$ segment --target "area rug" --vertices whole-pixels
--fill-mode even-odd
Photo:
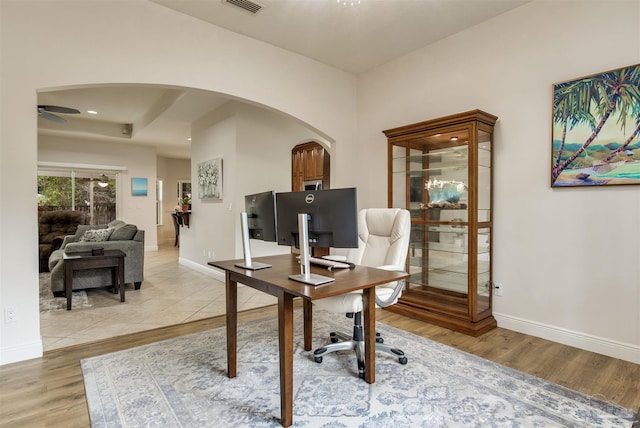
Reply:
[[[377,326],[385,341],[404,350],[410,361],[402,366],[391,356],[376,354],[376,382],[370,385],[358,378],[354,353],[342,352],[326,355],[321,365],[313,361],[312,352],[302,350],[302,314],[295,312],[294,357],[294,427],[630,427],[635,416],[632,411],[516,371],[438,343],[382,324]],[[279,374],[276,319],[266,319],[238,325],[238,359],[237,378],[229,379],[226,375],[226,332],[225,327],[88,359],[81,361],[92,427],[280,427]],[[349,318],[342,321],[331,314],[315,311],[314,316],[314,346],[320,346],[330,330],[349,330]]]
[[[66,310],[66,297],[54,297],[52,292],[51,292],[49,279],[51,274],[48,272],[43,272],[39,274],[39,290],[40,294],[39,298],[40,308],[40,312],[44,312],[58,310]],[[88,298],[86,291],[82,290],[72,291],[72,308],[79,308],[92,306]]]

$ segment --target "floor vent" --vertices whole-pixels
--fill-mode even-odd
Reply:
[[[224,2],[238,7],[247,11],[253,14],[255,14],[261,10],[263,6],[259,4],[249,0],[224,0]]]

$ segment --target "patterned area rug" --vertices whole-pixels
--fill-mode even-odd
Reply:
[[[44,312],[56,310],[66,310],[66,297],[54,297],[51,291],[49,280],[51,274],[48,272],[39,273],[39,288],[40,294],[39,298],[40,308],[40,312]],[[86,291],[82,290],[72,292],[72,308],[79,308],[92,306],[88,298]]]
[[[630,427],[634,418],[632,411],[519,372],[446,346],[382,324],[378,328],[387,342],[404,350],[410,360],[406,366],[385,354],[376,354],[376,383],[371,385],[358,378],[354,354],[345,352],[326,355],[322,364],[314,363],[311,352],[304,351],[302,344],[302,314],[296,311],[294,346],[294,426],[311,427]],[[276,319],[267,319],[239,325],[238,350],[238,376],[232,380],[226,377],[226,331],[222,328],[169,340],[81,361],[92,427],[279,427],[279,375]],[[348,331],[350,320],[317,311],[314,315],[314,346],[320,346],[330,330]]]

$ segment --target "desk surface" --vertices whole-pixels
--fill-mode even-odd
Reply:
[[[335,278],[335,281],[320,285],[309,285],[289,279],[288,275],[300,273],[300,265],[295,255],[291,254],[279,255],[254,258],[253,261],[269,264],[273,267],[253,271],[242,268],[236,267],[235,263],[244,262],[243,259],[207,262],[212,266],[242,277],[240,283],[254,282],[251,285],[261,289],[275,286],[295,296],[313,300],[339,295],[354,291],[362,290],[364,283],[369,287],[387,283],[409,277],[407,273],[381,270],[364,266],[357,266],[353,269],[335,269],[329,270],[322,267],[311,265],[311,272],[320,275]],[[268,290],[262,290],[271,294]]]

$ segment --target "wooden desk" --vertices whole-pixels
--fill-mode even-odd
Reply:
[[[236,267],[235,264],[243,260],[214,261],[207,264],[225,271],[226,283],[227,366],[229,379],[236,376],[237,360],[237,284],[241,283],[276,297],[278,301],[278,323],[280,370],[281,414],[281,424],[286,427],[292,425],[293,405],[293,297],[303,298],[304,320],[304,350],[312,350],[312,301],[362,289],[364,306],[363,315],[365,350],[365,382],[375,383],[375,286],[405,278],[408,274],[361,266],[357,266],[351,270],[330,270],[312,266],[313,273],[334,277],[336,281],[316,287],[288,279],[288,275],[300,273],[300,266],[294,255],[282,255],[255,258],[255,261],[271,264],[271,268],[252,271]]]
[[[112,271],[112,282],[116,293],[119,289],[121,302],[125,302],[124,264],[125,253],[120,250],[105,250],[103,255],[92,255],[92,251],[68,253],[63,253],[63,259],[65,271],[65,294],[67,301],[67,310],[71,310],[73,273],[75,270],[92,269],[110,267]]]

